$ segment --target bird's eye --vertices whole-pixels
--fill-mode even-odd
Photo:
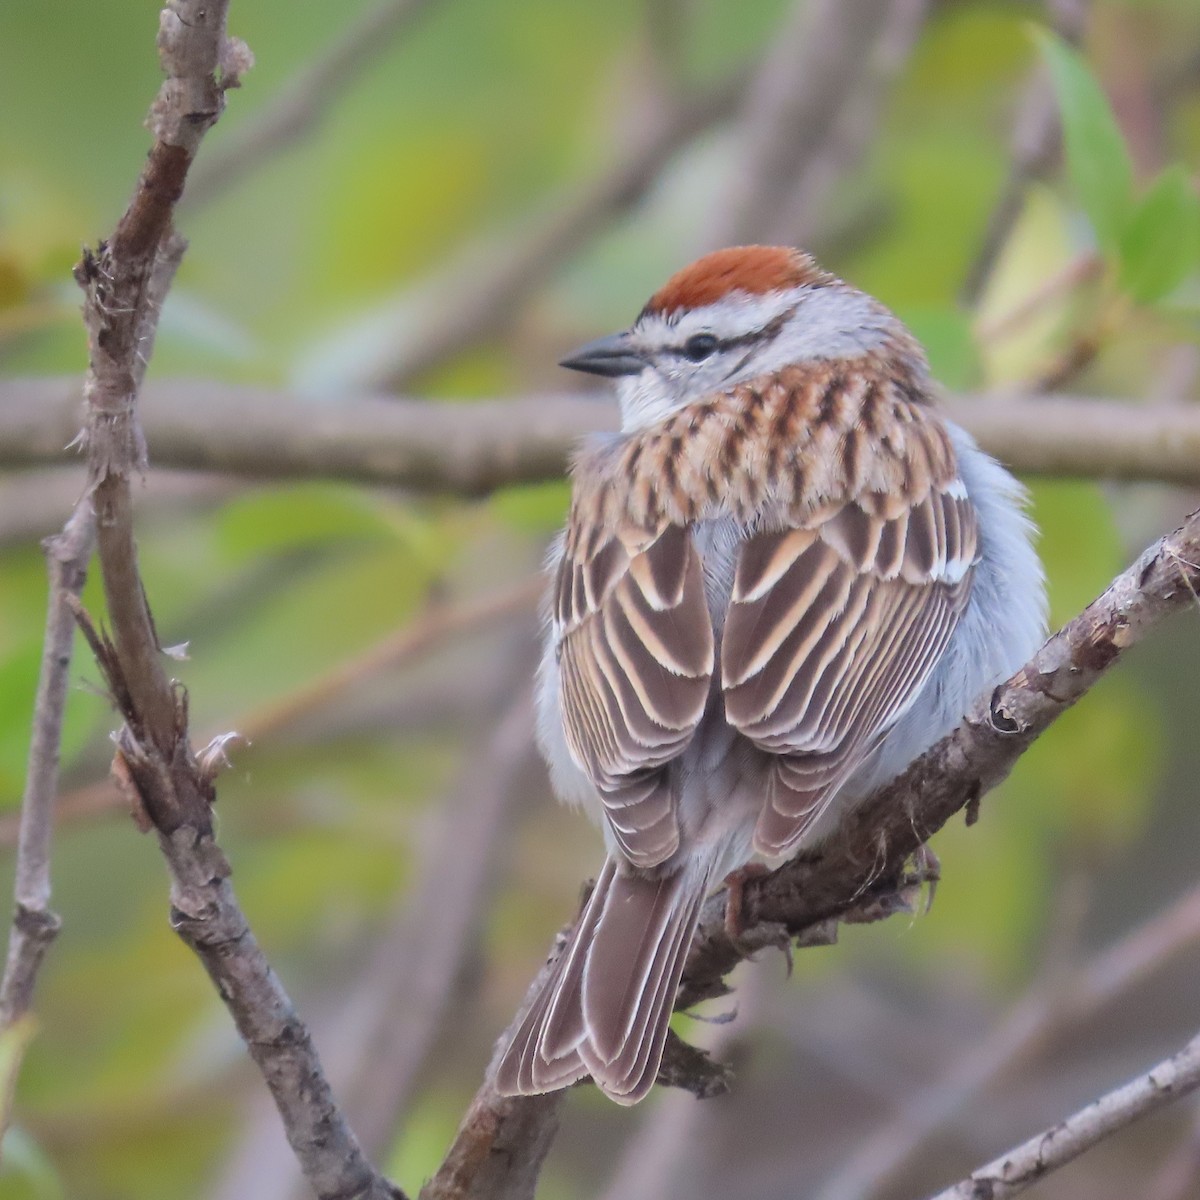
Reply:
[[[684,344],[683,349],[684,354],[690,361],[697,362],[704,360],[716,351],[719,345],[718,339],[714,335],[706,333],[702,333],[691,336]]]

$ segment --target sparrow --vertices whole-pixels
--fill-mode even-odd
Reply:
[[[493,1079],[501,1094],[534,1094],[562,1088],[588,1075],[617,1104],[637,1103],[655,1081],[679,982],[704,898],[757,855],[774,860],[827,839],[848,807],[888,780],[957,724],[977,695],[1024,664],[1041,642],[1045,624],[1044,582],[1020,483],[942,415],[923,350],[895,314],[791,247],[747,246],[716,250],[678,272],[651,298],[629,330],[587,344],[560,365],[614,380],[621,411],[620,433],[593,436],[576,456],[569,519],[550,556],[551,596],[538,696],[538,737],[556,793],[601,820],[609,853],[573,933],[497,1061]]]

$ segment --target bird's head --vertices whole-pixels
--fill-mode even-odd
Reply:
[[[614,378],[621,404],[623,427],[628,431],[657,423],[685,405],[805,361],[862,358],[894,340],[912,344],[898,320],[877,301],[820,268],[807,253],[787,247],[743,246],[714,251],[677,272],[651,297],[630,329],[589,343],[562,360],[563,367]]]

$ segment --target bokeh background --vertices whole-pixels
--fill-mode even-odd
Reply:
[[[799,240],[909,320],[949,389],[1052,388],[1152,405],[1200,400],[1195,243],[1167,294],[1129,303],[1096,248],[1091,206],[1062,165],[1031,23],[1056,26],[1081,46],[1115,108],[1141,188],[1174,163],[1187,181],[1200,155],[1200,9],[1193,0],[892,3],[845,5],[845,35],[869,66],[832,108],[840,117],[804,158],[805,126],[778,150],[786,186],[771,204],[746,201],[756,85],[788,46],[798,64],[829,3],[698,0],[409,0],[323,75],[314,71],[372,9],[307,0],[234,1],[230,22],[258,59],[204,147],[178,222],[192,244],[164,313],[150,380],[270,386],[298,423],[368,390],[446,402],[575,388],[553,364],[573,344],[626,324],[669,272],[731,234]],[[151,468],[138,516],[143,569],[164,644],[185,643],[195,730],[248,732],[220,786],[220,830],[250,922],[313,1028],[355,1126],[400,1182],[413,1191],[437,1165],[501,1031],[601,853],[597,831],[554,805],[530,743],[527,697],[537,637],[533,577],[568,496],[558,480],[467,499],[313,478],[284,482]],[[1032,750],[969,831],[956,822],[935,840],[944,874],[929,914],[843,931],[840,946],[799,952],[792,980],[774,953],[740,969],[730,1024],[679,1019],[681,1030],[739,1063],[736,1093],[703,1106],[669,1094],[624,1112],[584,1089],[574,1095],[542,1183],[544,1197],[916,1197],[945,1183],[1167,1053],[1194,1031],[1200,998],[1200,743],[1200,610],[1163,629]],[[3,1200],[215,1200],[304,1196],[264,1092],[203,972],[169,930],[164,869],[105,784],[114,718],[82,653],[69,705],[54,878],[65,929],[45,969],[0,1171]],[[87,359],[71,265],[121,214],[148,142],[141,121],[158,84],[155,4],[128,0],[0,5],[0,387],[11,400],[27,376],[79,377]],[[7,891],[46,602],[40,539],[60,527],[83,482],[77,459],[0,472],[0,890]],[[1056,623],[1073,614],[1142,548],[1196,504],[1195,495],[1162,484],[1030,479]],[[1200,1108],[1180,1105],[1126,1132],[1029,1193],[1047,1200],[1183,1200],[1200,1195]],[[1005,196],[1013,217],[988,264],[980,257]],[[245,140],[280,103],[292,118],[262,143]]]

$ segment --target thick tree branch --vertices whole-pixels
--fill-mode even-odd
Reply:
[[[414,491],[481,495],[503,486],[559,479],[578,440],[590,432],[616,428],[617,406],[605,396],[560,394],[504,400],[445,403],[367,396],[317,400],[268,389],[173,379],[146,387],[140,414],[158,466],[232,474],[256,479],[321,477],[400,486]],[[1033,474],[1200,484],[1200,405],[1146,404],[1060,395],[994,394],[953,395],[946,401],[947,414],[973,434],[984,448],[1017,471]],[[62,462],[62,448],[75,433],[78,383],[66,377],[0,381],[0,467],[21,468]]]
[[[162,12],[158,46],[166,78],[148,121],[155,138],[132,200],[109,241],[84,257],[75,274],[85,292],[84,317],[89,343],[84,440],[87,451],[89,491],[96,516],[98,551],[112,637],[98,632],[76,601],[76,614],[125,722],[118,736],[114,770],[147,827],[155,830],[171,876],[172,926],[203,962],[272,1092],[294,1150],[318,1196],[332,1200],[390,1200],[400,1194],[370,1166],[336,1106],[309,1034],[251,934],[229,882],[230,868],[214,839],[210,807],[214,797],[213,778],[222,758],[219,750],[195,756],[189,743],[187,696],[167,674],[137,564],[131,480],[145,465],[145,445],[137,414],[137,397],[162,301],[186,244],[172,229],[172,215],[200,140],[222,111],[225,93],[251,61],[248,49],[225,33],[227,0],[176,0]]]
[[[1004,1200],[1016,1196],[1117,1131],[1169,1103],[1200,1089],[1200,1034],[1179,1051],[1129,1083],[1111,1091],[1083,1109],[973,1172],[970,1177],[934,1196],[931,1200]]]

